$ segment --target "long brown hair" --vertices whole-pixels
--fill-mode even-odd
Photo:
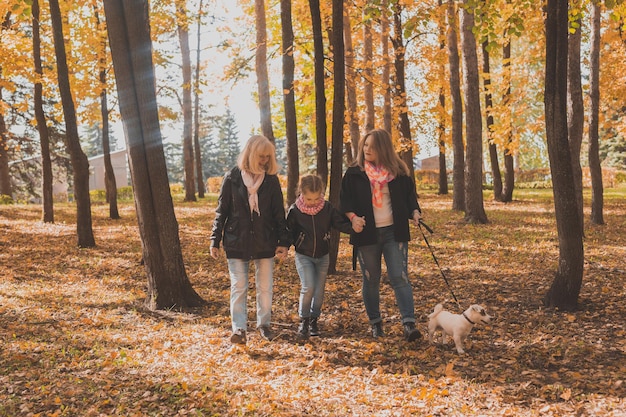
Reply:
[[[380,129],[374,129],[366,134],[359,142],[357,157],[355,163],[364,170],[365,160],[364,152],[363,150],[366,139],[370,138],[370,147],[378,153],[378,163],[395,176],[402,175],[410,175],[409,169],[405,162],[401,159],[395,151],[393,145],[390,135],[386,130]]]

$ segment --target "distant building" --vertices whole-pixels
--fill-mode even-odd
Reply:
[[[439,155],[435,155],[435,156],[417,160],[415,166],[416,169],[425,170],[439,170]]]
[[[129,179],[129,172],[126,149],[110,152],[112,166],[115,176],[117,188],[128,186],[130,184]],[[105,189],[105,176],[104,155],[98,155],[88,159],[89,165],[89,190]]]

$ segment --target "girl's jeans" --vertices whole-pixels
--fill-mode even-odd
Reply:
[[[231,285],[230,305],[232,330],[247,330],[247,297],[249,277],[248,276],[250,262],[247,260],[230,258],[228,263]],[[274,258],[253,259],[255,266],[256,300],[257,312],[257,327],[266,326],[270,326],[273,286],[273,276]]]
[[[358,247],[358,258],[363,275],[362,296],[370,324],[374,324],[382,321],[380,310],[380,283],[382,264],[381,256],[384,256],[389,281],[394,291],[397,303],[403,323],[415,322],[414,304],[412,287],[409,281],[407,265],[408,259],[408,242],[396,242],[394,238],[393,226],[377,228],[378,238],[377,244]]]
[[[301,284],[299,303],[299,314],[300,318],[316,318],[320,316],[322,307],[325,289],[325,284],[328,272],[329,258],[328,254],[319,258],[314,258],[296,252],[295,257],[296,268],[300,278]]]

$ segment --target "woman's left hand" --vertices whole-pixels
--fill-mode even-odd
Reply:
[[[416,226],[420,225],[419,224],[419,222],[422,217],[421,213],[420,211],[416,209],[413,213],[413,221]]]
[[[275,257],[280,261],[284,260],[287,256],[288,252],[288,248],[279,246],[279,247],[276,248],[275,253]]]

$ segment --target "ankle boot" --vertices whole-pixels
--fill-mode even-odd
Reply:
[[[375,338],[376,339],[384,336],[384,332],[382,326],[382,322],[379,322],[371,325],[372,334],[373,338]]]
[[[417,340],[421,338],[422,336],[419,330],[415,328],[415,323],[413,322],[406,322],[403,324],[404,332],[404,336],[405,340],[409,341],[409,342]]]
[[[309,339],[308,338],[310,333],[309,332],[310,318],[306,317],[308,318],[301,318],[301,320],[298,329],[297,335],[298,339],[303,340]]]
[[[320,333],[318,325],[318,318],[311,318],[310,323],[310,335],[313,336],[318,336],[321,334]]]

